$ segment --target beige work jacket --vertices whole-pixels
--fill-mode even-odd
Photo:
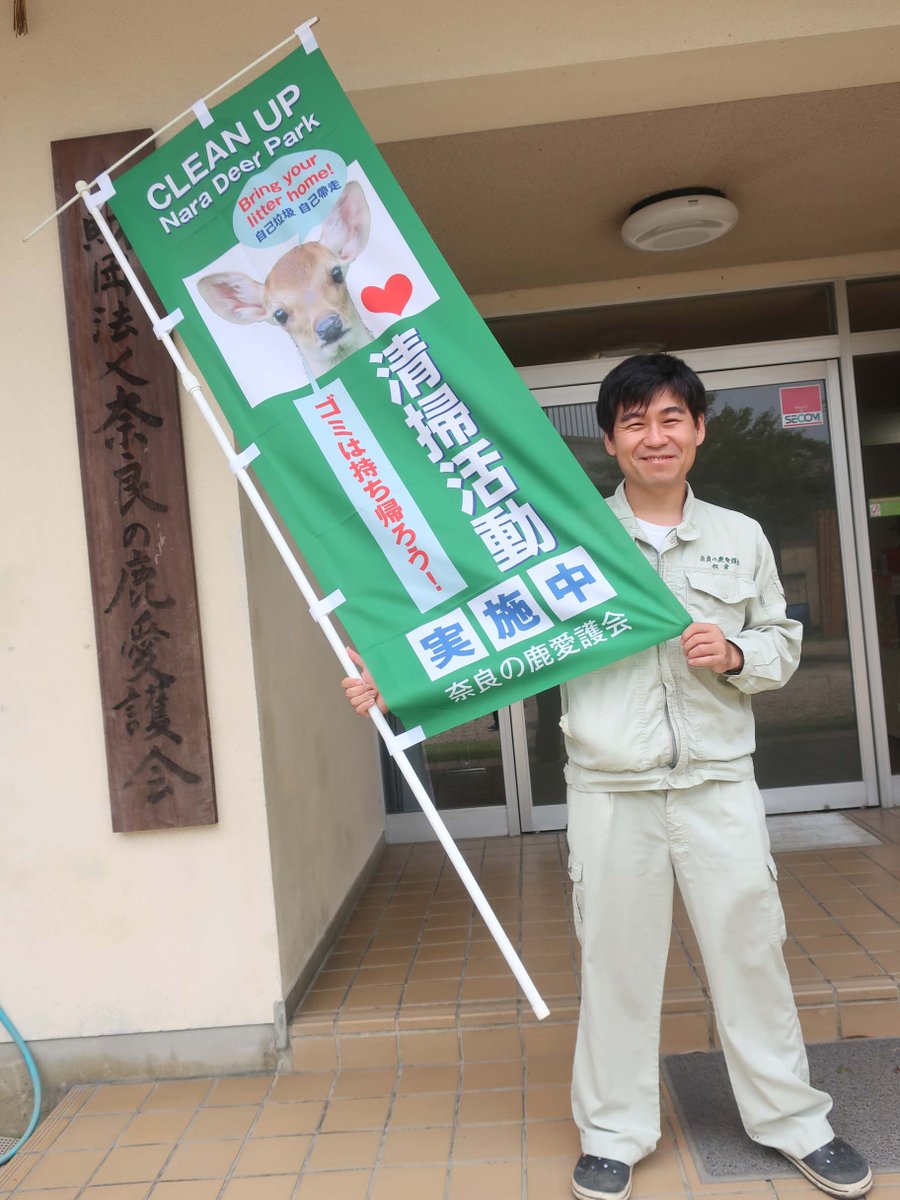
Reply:
[[[689,487],[682,520],[658,552],[646,540],[625,497],[623,483],[608,503],[632,538],[694,620],[717,624],[744,655],[743,669],[736,675],[719,675],[707,669],[689,669],[678,637],[629,657],[623,661],[572,680],[562,686],[562,728],[567,742],[567,783],[580,790],[606,791],[687,788],[708,780],[743,780],[753,778],[754,724],[750,699],[752,693],[782,686],[791,678],[799,662],[802,626],[786,617],[784,594],[769,544],[757,522],[741,514],[697,500]]]

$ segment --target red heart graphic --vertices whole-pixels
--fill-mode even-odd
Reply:
[[[362,303],[367,310],[373,313],[390,313],[400,316],[411,298],[413,288],[412,283],[407,276],[400,274],[394,274],[387,281],[383,288],[369,286],[362,289],[361,296]]]

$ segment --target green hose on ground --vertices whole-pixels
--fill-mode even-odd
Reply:
[[[7,1151],[0,1153],[0,1166],[10,1161],[31,1136],[38,1122],[41,1106],[41,1083],[33,1057],[18,1031],[6,1014],[0,1006],[0,1023],[6,1028],[22,1055],[32,1081],[34,1097],[32,1116],[26,1130],[19,1140]]]

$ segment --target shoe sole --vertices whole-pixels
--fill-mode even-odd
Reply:
[[[576,1184],[574,1180],[571,1181],[571,1188],[573,1195],[579,1200],[629,1200],[632,1190],[632,1179],[630,1178],[624,1190],[616,1192],[606,1192],[583,1188]]]
[[[854,1200],[865,1195],[871,1188],[873,1184],[873,1177],[871,1169],[863,1180],[848,1184],[838,1184],[826,1179],[814,1171],[800,1159],[782,1150],[783,1156],[789,1160],[798,1170],[818,1188],[824,1192],[841,1200]]]

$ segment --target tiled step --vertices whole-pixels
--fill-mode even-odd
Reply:
[[[464,854],[552,1012],[546,1022],[538,1023],[438,845],[389,846],[379,868],[302,1003],[290,1027],[295,1070],[452,1064],[478,1057],[488,1061],[492,1041],[517,1039],[531,1053],[569,1052],[574,1043],[578,998],[579,950],[572,923],[564,834],[551,833],[516,839],[480,839],[461,843]],[[900,1036],[900,811],[872,810],[853,817],[884,839],[879,846],[776,854],[788,930],[785,952],[806,1040],[821,1041],[843,1037]],[[715,1025],[697,945],[680,901],[676,905],[663,1006],[662,1053],[715,1048]]]
[[[399,1012],[372,1012],[338,1018],[299,1016],[291,1025],[291,1042],[294,1070],[308,1070],[439,1065],[495,1058],[497,1046],[515,1041],[529,1054],[540,1055],[573,1052],[577,1017],[577,1003],[570,999],[555,1004],[550,998],[551,1015],[539,1024],[525,1005],[485,1008],[478,1006],[463,1008],[454,1016],[421,1009]],[[794,990],[806,1042],[830,1041],[843,1037],[900,1036],[900,991],[896,980],[875,977],[854,979],[821,985],[800,982]],[[665,1054],[718,1048],[711,1004],[704,992],[681,988],[668,990],[664,996],[660,1051]]]

